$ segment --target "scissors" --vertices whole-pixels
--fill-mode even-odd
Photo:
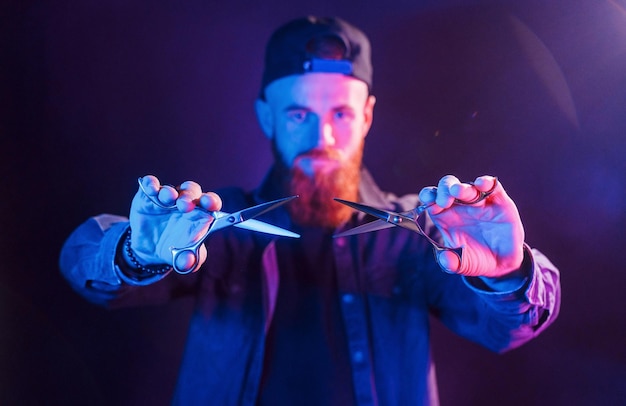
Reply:
[[[423,204],[414,209],[400,213],[376,208],[362,204],[337,198],[333,200],[348,206],[377,218],[378,219],[334,235],[334,238],[349,236],[369,232],[380,230],[397,226],[407,229],[423,236],[432,245],[435,257],[440,266],[445,270],[440,261],[440,255],[444,252],[449,252],[457,256],[460,264],[462,259],[462,247],[451,248],[444,246],[427,235],[418,221],[420,216],[435,203]],[[493,186],[489,191],[483,192],[479,191],[479,195],[472,201],[464,201],[457,199],[453,200],[456,204],[465,205],[473,205],[482,201],[494,192],[497,185],[497,178]]]
[[[180,248],[171,248],[173,269],[180,274],[189,274],[197,265],[200,257],[199,252],[201,246],[208,236],[214,232],[227,227],[233,226],[258,232],[294,238],[300,238],[299,234],[284,229],[255,219],[254,218],[274,209],[298,197],[297,195],[267,202],[232,213],[220,211],[208,211],[201,207],[197,207],[193,210],[201,210],[207,212],[214,218],[205,234],[196,242],[186,247]],[[166,205],[161,202],[154,196],[148,195],[142,184],[142,178],[138,178],[138,182],[140,187],[144,194],[157,206],[164,209],[173,210],[177,208],[176,204]],[[177,259],[184,253],[191,253],[195,262],[187,269],[181,269],[177,264]]]

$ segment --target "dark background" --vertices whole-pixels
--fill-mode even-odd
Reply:
[[[436,326],[433,335],[443,405],[571,405],[626,404],[626,237],[626,13],[624,0],[486,1],[337,0],[201,1],[4,1],[0,7],[0,214],[0,404],[168,404],[185,338],[190,302],[181,301],[170,306],[108,311],[96,307],[79,298],[60,277],[57,263],[60,246],[72,230],[91,215],[103,212],[127,214],[138,176],[152,172],[171,184],[192,178],[210,189],[226,185],[256,186],[271,161],[268,144],[255,122],[253,104],[260,80],[263,46],[273,28],[290,18],[307,14],[340,15],[362,27],[371,37],[374,52],[376,112],[364,159],[383,188],[399,193],[414,192],[451,172],[466,181],[485,173],[497,175],[519,206],[529,243],[543,250],[562,271],[563,299],[560,319],[538,339],[506,355],[495,355]]]

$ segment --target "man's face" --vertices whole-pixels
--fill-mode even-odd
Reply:
[[[278,164],[289,172],[290,191],[301,196],[298,209],[292,211],[292,217],[305,225],[336,226],[349,218],[349,212],[336,214],[340,206],[332,201],[332,197],[340,197],[350,200],[356,200],[364,139],[371,125],[375,98],[368,94],[367,84],[359,80],[336,73],[308,73],[310,74],[288,76],[272,82],[265,90],[266,101],[257,101],[257,113],[262,129],[272,141]]]

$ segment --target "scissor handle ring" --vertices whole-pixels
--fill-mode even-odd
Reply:
[[[143,177],[139,177],[138,182],[139,186],[143,193],[152,203],[161,208],[171,210],[171,209],[175,209],[177,207],[175,203],[170,205],[166,205],[158,200],[158,197],[153,196],[149,195],[148,194],[145,188],[142,183]],[[172,186],[170,185],[163,185],[166,186]]]
[[[179,249],[175,248],[171,248],[172,258],[172,266],[175,272],[179,274],[184,275],[191,273],[195,269],[198,264],[199,260],[199,256],[197,246],[193,246],[191,247]],[[194,258],[194,262],[189,269],[180,269],[177,264],[177,259],[183,252],[191,252]]]
[[[483,192],[484,191],[478,191],[479,193],[477,197],[470,201],[465,201],[457,199],[455,199],[455,203],[463,205],[473,205],[480,202],[484,200],[494,192],[498,184],[498,180],[496,176],[494,179],[494,183],[492,187],[492,188],[487,191]],[[469,184],[474,185],[473,181]]]
[[[439,266],[445,273],[452,274],[456,274],[456,272],[446,269],[442,264],[440,260],[440,255],[444,252],[449,252],[455,255],[458,258],[460,266],[462,264],[462,260],[463,248],[461,247],[453,248],[445,247],[437,245],[433,245],[433,251],[437,262]]]
[[[421,235],[432,245],[435,258],[440,267],[444,272],[454,274],[455,272],[450,271],[443,267],[440,261],[439,256],[444,252],[450,252],[456,255],[459,260],[459,264],[462,264],[462,259],[463,249],[462,247],[450,248],[452,247],[447,247],[434,240],[428,235],[425,232],[417,220],[414,221]]]

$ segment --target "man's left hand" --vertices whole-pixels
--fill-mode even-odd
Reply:
[[[444,252],[439,255],[439,264],[448,271],[468,276],[503,277],[520,268],[523,258],[524,229],[516,205],[507,194],[497,178],[490,176],[480,176],[472,183],[463,183],[451,174],[442,178],[436,187],[425,187],[419,194],[420,200],[425,204],[432,204],[427,210],[433,222],[442,235],[445,247],[462,247],[462,262],[452,252]],[[484,192],[492,191],[485,199],[473,204],[462,204],[474,201]]]

